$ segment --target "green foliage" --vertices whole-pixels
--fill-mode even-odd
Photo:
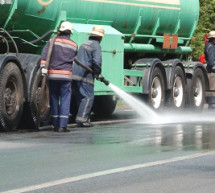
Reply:
[[[204,35],[210,31],[213,30],[215,30],[215,0],[200,0],[200,13],[199,22],[196,30],[194,34],[195,39],[196,40],[192,41],[191,46],[193,48],[192,57],[193,60],[198,60],[199,56],[203,54],[204,50],[205,43],[204,42]]]

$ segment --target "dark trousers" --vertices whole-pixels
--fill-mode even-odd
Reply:
[[[71,81],[55,80],[49,80],[50,101],[50,103],[52,114],[52,118],[53,126],[56,128],[67,128],[68,120],[70,111],[71,91]]]
[[[74,93],[78,108],[77,114],[76,117],[76,122],[78,123],[82,123],[88,121],[88,120],[90,116],[91,110],[93,105],[94,97],[94,85],[80,81],[74,81],[73,79],[73,84],[75,92],[76,93]]]
[[[215,104],[215,97],[208,97],[208,104],[210,105],[211,104]]]
[[[208,97],[207,101],[210,107],[210,105],[215,105],[215,97]],[[208,73],[215,73],[213,69],[212,71],[212,67],[214,66],[207,65],[206,68]]]

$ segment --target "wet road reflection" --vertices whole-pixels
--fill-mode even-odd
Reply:
[[[196,123],[192,122],[188,122],[161,124],[148,124],[140,123],[136,120],[134,121],[130,121],[126,123],[103,125],[96,125],[91,128],[71,128],[71,133],[57,133],[50,131],[32,132],[28,132],[0,133],[0,150],[6,148],[13,148],[9,145],[4,145],[12,141],[16,148],[20,147],[20,148],[27,146],[22,145],[22,141],[29,142],[29,147],[36,145],[53,143],[60,144],[67,144],[98,145],[102,146],[119,145],[124,145],[128,148],[150,148],[152,152],[180,151],[193,150],[210,150],[215,149],[215,126],[214,122],[200,122]]]
[[[104,127],[99,126],[89,129],[74,130],[71,136],[70,143],[100,144],[106,145],[115,144],[124,144],[132,146],[145,147],[152,147],[156,152],[169,151],[174,150],[174,151],[197,150],[208,150],[215,149],[215,127],[214,123],[204,123],[200,124],[188,123],[170,124],[166,125],[153,125],[130,123],[125,124],[111,125],[102,126]]]

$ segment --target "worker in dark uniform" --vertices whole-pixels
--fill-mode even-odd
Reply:
[[[54,127],[54,131],[58,132],[62,131],[63,132],[68,132],[67,125],[70,111],[71,91],[72,71],[72,67],[74,59],[77,53],[77,44],[69,38],[72,33],[73,33],[72,24],[68,21],[63,22],[58,30],[58,34],[55,40],[48,70],[49,87],[50,97],[50,105],[52,113],[52,122]],[[41,63],[42,73],[47,73],[43,67],[45,66],[46,60],[47,55],[50,44],[51,39],[43,49],[41,57]]]
[[[211,31],[210,33],[209,31],[208,40],[209,40],[205,47],[204,51],[205,57],[205,59],[207,63],[207,68],[206,66],[208,73],[215,73],[215,31]]]
[[[74,64],[72,71],[73,71],[73,84],[75,91],[74,95],[75,95],[76,100],[78,108],[78,109],[75,121],[76,121],[78,127],[91,127],[92,125],[90,122],[90,115],[93,104],[94,98],[94,79],[95,77],[100,75],[101,71],[101,69],[102,59],[100,41],[101,42],[104,35],[104,30],[103,28],[99,26],[95,26],[92,31],[89,37],[89,40],[82,44],[78,52],[77,56],[77,60],[84,64],[93,70],[93,74],[87,71],[87,70],[75,63]]]
[[[205,57],[205,61],[206,59],[207,64],[206,68],[208,73],[215,73],[215,31],[210,31],[212,32],[209,32],[208,36],[208,40],[209,40],[205,47],[204,51]],[[215,97],[209,97],[208,100],[209,108],[210,108],[214,109],[215,107]]]

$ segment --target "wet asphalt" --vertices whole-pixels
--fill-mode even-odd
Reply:
[[[215,188],[214,180],[215,176],[215,112],[211,111],[206,111],[200,114],[186,115],[186,119],[177,115],[174,121],[161,124],[146,124],[135,119],[134,112],[127,110],[120,110],[113,115],[112,120],[100,121],[93,119],[94,127],[90,128],[76,128],[74,124],[69,124],[71,132],[67,133],[57,133],[46,127],[37,132],[33,131],[21,131],[9,133],[0,133],[0,192],[8,192],[12,193],[25,192],[36,192],[95,193],[140,193],[144,192],[151,193],[188,193],[186,192],[198,193],[202,192],[213,193]]]

